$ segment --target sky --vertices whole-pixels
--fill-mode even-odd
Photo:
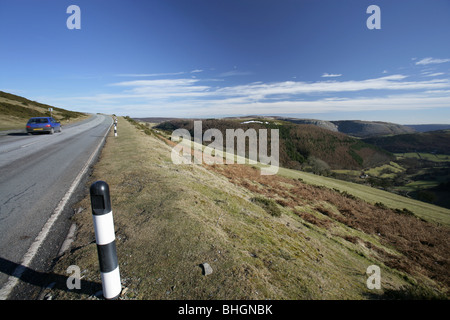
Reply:
[[[0,0],[0,90],[58,107],[85,112],[96,112],[135,117],[177,117],[204,118],[253,115],[271,115],[328,120],[356,120],[385,121],[403,124],[450,123],[450,0],[107,0]],[[74,11],[67,9],[74,4],[80,9],[79,19]],[[377,5],[379,14],[369,9],[370,5]],[[78,21],[80,29],[67,27]],[[380,29],[367,27],[377,23]]]

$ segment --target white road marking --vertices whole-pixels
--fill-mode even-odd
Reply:
[[[70,247],[71,244],[74,240],[74,238],[76,230],[76,225],[77,224],[73,223],[70,228],[66,238],[62,245],[58,254],[58,256],[60,256],[66,252]]]
[[[51,216],[46,223],[28,250],[19,266],[14,271],[3,288],[0,291],[0,300],[6,300],[11,292],[17,284],[22,275],[30,265],[32,260],[47,236],[51,228],[61,213],[84,175],[87,171],[91,163],[103,144],[106,137],[110,131],[112,124],[112,122],[99,144],[75,179],[71,186],[58,205]]]
[[[34,144],[40,141],[38,141],[24,145],[21,146],[21,148],[24,148]]]

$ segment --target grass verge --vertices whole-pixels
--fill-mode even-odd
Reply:
[[[321,196],[321,188],[313,189],[316,193],[298,203],[290,202],[289,194],[293,187],[310,189],[307,185],[293,179],[281,181],[274,177],[262,183],[254,172],[260,172],[249,166],[225,166],[175,165],[170,159],[171,146],[153,135],[149,136],[122,118],[118,119],[118,138],[111,133],[86,188],[95,180],[105,180],[110,187],[116,232],[117,251],[123,287],[121,299],[359,299],[390,297],[402,297],[411,292],[410,288],[426,288],[433,298],[441,294],[443,286],[426,276],[407,272],[387,263],[384,254],[401,258],[404,254],[375,234],[351,225],[336,205],[331,205]],[[82,286],[92,283],[92,287],[75,290],[54,289],[51,293],[54,299],[96,299],[95,294],[101,282],[88,194],[75,208],[73,219],[78,227],[77,236],[70,250],[55,262],[54,274],[62,278],[69,275],[66,271],[70,265],[79,265],[83,279]],[[382,290],[374,291],[366,288],[366,268],[374,263],[382,269]],[[204,276],[200,265],[206,262],[211,265],[214,273]],[[279,193],[272,189],[276,182]],[[340,199],[346,197],[335,194]]]

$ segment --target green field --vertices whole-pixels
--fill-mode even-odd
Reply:
[[[363,171],[370,176],[382,178],[394,178],[396,174],[407,170],[397,163],[392,161],[388,164],[383,165],[365,170]],[[333,170],[335,173],[348,175],[352,177],[359,177],[361,174],[361,170]]]
[[[450,155],[440,154],[424,153],[416,152],[418,153],[413,152],[415,153],[396,153],[395,155],[398,159],[407,158],[413,158],[426,160],[436,162],[443,162],[450,161]]]

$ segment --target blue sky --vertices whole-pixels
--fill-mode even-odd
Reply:
[[[32,0],[0,0],[0,90],[13,93],[41,102],[77,111],[112,113],[137,117],[220,117],[242,115],[274,115],[331,120],[354,119],[387,121],[405,124],[436,123],[450,123],[450,0],[444,0],[131,0]],[[81,29],[67,29],[66,22],[71,14],[65,12],[72,3],[81,9]],[[378,5],[381,13],[381,29],[367,29],[366,22],[371,15],[365,12],[370,5]]]

